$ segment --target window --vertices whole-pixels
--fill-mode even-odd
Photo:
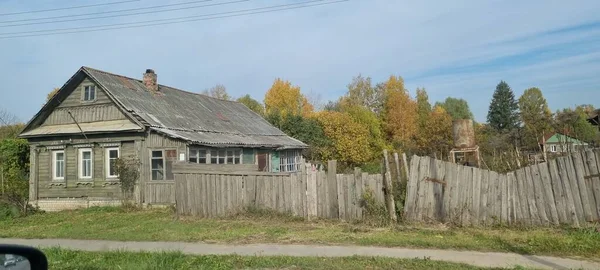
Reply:
[[[106,148],[106,178],[116,178],[118,177],[116,171],[115,165],[120,153],[119,148]]]
[[[207,164],[208,162],[207,156],[207,152],[206,150],[190,149],[190,153],[189,162],[194,163]]]
[[[91,101],[95,100],[96,96],[96,89],[94,85],[90,85],[88,86],[84,86],[83,100],[86,101]]]
[[[551,145],[550,148],[550,152],[557,152],[557,146],[555,145]]]
[[[53,151],[52,159],[53,176],[53,180],[64,180],[65,172],[65,154],[63,150],[59,151]]]
[[[301,169],[301,155],[300,151],[296,150],[289,150],[287,151],[281,151],[280,154],[280,171],[283,172],[291,172],[300,171]]]
[[[93,158],[92,149],[87,148],[85,149],[79,149],[79,178],[82,179],[91,179],[92,177],[93,163]]]
[[[219,150],[211,150],[210,153],[210,164],[242,164],[242,151],[239,149],[221,149]]]
[[[164,180],[164,158],[163,151],[161,150],[151,151],[151,170],[152,180]]]

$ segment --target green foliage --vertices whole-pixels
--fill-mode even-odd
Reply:
[[[322,126],[316,119],[303,117],[299,115],[290,115],[286,117],[282,117],[276,110],[275,112],[268,114],[266,118],[269,122],[283,131],[284,133],[309,145],[309,149],[306,150],[304,154],[310,161],[326,161],[322,159],[324,150],[331,145],[331,141],[324,133]]]
[[[444,102],[437,102],[434,106],[439,106],[443,108],[448,114],[450,114],[453,120],[460,119],[474,119],[473,115],[466,100],[451,97],[447,97]]]
[[[490,126],[495,129],[502,132],[507,132],[516,129],[519,125],[519,121],[518,104],[515,100],[514,93],[506,82],[501,81],[497,86],[490,104],[487,119]]]
[[[585,142],[595,142],[598,138],[598,129],[587,121],[588,115],[585,107],[578,106],[575,110],[568,108],[562,110],[557,112],[555,116],[555,127],[558,132],[578,139]]]
[[[432,108],[426,91],[424,88],[417,88],[416,93],[417,105],[418,119],[419,125],[421,128],[426,125],[427,120],[428,121],[430,113],[432,112]]]
[[[29,185],[28,181],[29,163],[29,146],[26,140],[20,139],[5,139],[0,142],[0,176],[3,180],[3,183],[1,187],[2,192],[2,196],[1,200],[5,201],[19,208],[22,212],[26,213],[28,202],[28,195]]]
[[[53,90],[48,93],[46,98],[46,102],[50,101],[58,92],[61,89],[59,88],[54,88]]]
[[[115,170],[120,182],[120,184],[122,195],[121,200],[124,207],[130,206],[133,198],[133,194],[136,183],[140,176],[139,167],[140,169],[140,163],[138,159],[132,156],[133,157],[121,158],[117,158],[115,161]]]
[[[385,205],[377,202],[371,189],[367,188],[363,193],[359,202],[364,211],[363,210],[364,218],[364,222],[371,225],[379,226],[383,226],[388,225],[390,221],[388,213]]]
[[[246,95],[241,97],[237,99],[237,101],[243,104],[251,110],[258,114],[262,116],[264,115],[264,106],[258,101],[254,99],[248,94]]]
[[[539,141],[546,135],[552,133],[552,128],[551,124],[552,120],[552,116],[546,100],[543,96],[541,90],[538,88],[530,88],[525,91],[518,101],[521,119],[524,125],[524,132],[522,140],[525,147],[534,150],[539,147]]]

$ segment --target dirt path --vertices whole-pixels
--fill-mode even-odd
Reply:
[[[332,246],[298,245],[257,244],[251,245],[230,245],[180,242],[129,242],[94,240],[42,239],[0,239],[0,243],[9,244],[17,244],[41,247],[54,247],[58,246],[69,249],[91,251],[123,250],[132,251],[180,251],[186,254],[201,255],[215,254],[220,255],[232,254],[243,255],[274,256],[282,255],[289,256],[308,256],[339,257],[356,255],[361,256],[377,256],[397,258],[428,258],[436,260],[469,264],[484,267],[513,267],[518,265],[530,268],[547,269],[600,269],[600,263],[562,258],[539,256],[532,256],[506,253],[461,251],[374,247],[354,246]]]

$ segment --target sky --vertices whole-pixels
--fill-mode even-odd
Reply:
[[[357,0],[326,4],[330,0],[315,2],[325,5],[224,18],[207,19],[206,15],[259,8],[302,3],[307,1],[252,0],[174,1],[148,0],[42,0],[36,1],[0,0],[0,109],[12,113],[25,123],[41,108],[49,91],[64,84],[82,65],[140,79],[145,69],[152,68],[157,72],[159,83],[198,93],[217,84],[225,85],[230,95],[237,97],[248,94],[261,102],[276,77],[286,79],[299,86],[305,94],[324,103],[344,94],[353,77],[359,75],[371,77],[374,82],[384,81],[391,75],[401,75],[413,97],[417,87],[425,87],[433,104],[450,96],[467,100],[477,121],[484,121],[495,86],[503,79],[511,86],[517,98],[529,87],[541,88],[552,110],[583,104],[600,105],[600,0],[465,1]],[[125,26],[140,26],[139,21],[157,25],[124,29],[49,35],[42,31],[67,28],[82,28],[102,25]],[[159,24],[183,17],[205,19],[179,23]],[[179,9],[161,13],[146,13],[165,9]],[[47,12],[31,12],[47,9],[61,9]],[[165,8],[151,8],[158,5],[173,5]],[[85,8],[72,8],[83,5],[92,5]],[[21,35],[36,35],[27,37],[11,37]],[[185,5],[177,5],[185,2],[196,2]]]

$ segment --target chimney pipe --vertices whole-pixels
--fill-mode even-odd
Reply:
[[[149,91],[154,92],[158,92],[159,90],[157,82],[157,74],[151,69],[147,69],[145,73],[143,75],[143,80],[144,84]]]

